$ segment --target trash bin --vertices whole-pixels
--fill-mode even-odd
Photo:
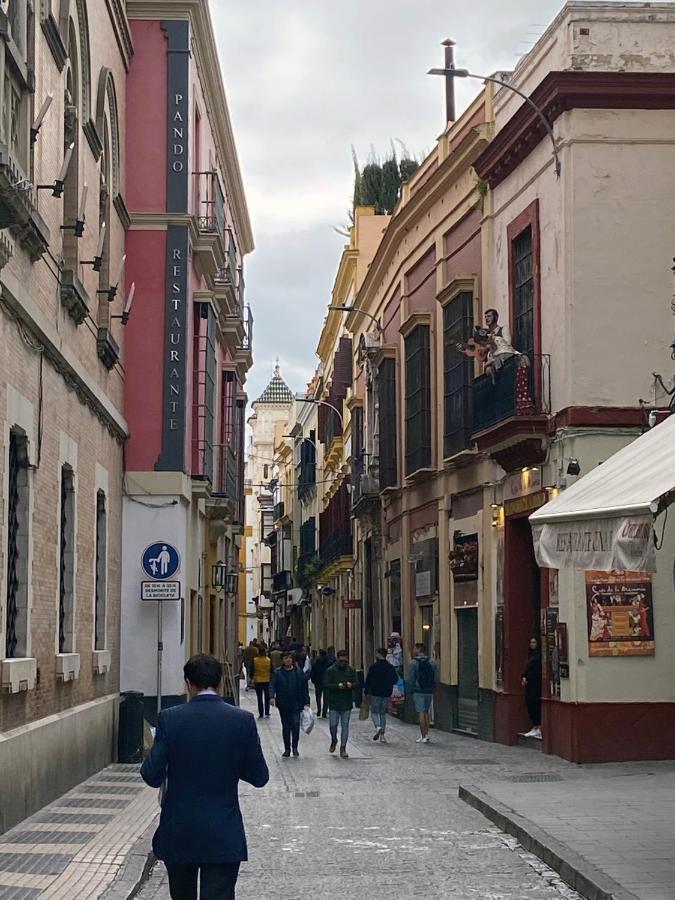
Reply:
[[[357,676],[356,684],[354,690],[354,700],[356,707],[360,707],[363,699],[364,681],[364,674],[363,670],[357,670],[356,674]]]
[[[122,698],[119,709],[118,742],[118,762],[127,764],[143,762],[144,714],[144,693],[134,691],[127,691],[120,694]]]

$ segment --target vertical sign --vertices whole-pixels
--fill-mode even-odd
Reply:
[[[165,320],[162,452],[155,466],[157,471],[183,471],[185,462],[186,387],[187,337],[188,227],[181,225],[167,225]]]
[[[163,423],[162,452],[154,468],[160,471],[183,471],[185,464],[186,385],[187,340],[188,230],[186,226],[169,224],[167,228],[165,297],[164,380],[162,418]],[[167,39],[167,212],[184,213],[188,210],[189,162],[189,103],[190,25],[188,20],[166,20],[161,23]]]
[[[168,43],[167,54],[167,193],[166,208],[168,212],[188,212],[189,162],[189,81],[190,25],[188,20],[168,20],[162,22],[162,27],[166,34]]]

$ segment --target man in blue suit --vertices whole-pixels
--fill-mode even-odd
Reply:
[[[233,900],[240,863],[247,860],[247,845],[238,798],[238,781],[242,780],[256,787],[262,787],[270,780],[253,715],[228,704],[217,694],[223,675],[222,665],[214,656],[199,654],[190,658],[184,667],[184,675],[190,702],[160,712],[153,746],[141,769],[141,776],[148,785],[158,788],[167,781],[158,828],[153,839],[153,849],[157,858],[166,863],[172,900],[197,900],[197,880],[200,875],[200,900]]]

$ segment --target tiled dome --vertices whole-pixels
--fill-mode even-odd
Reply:
[[[274,371],[273,377],[263,392],[253,405],[263,404],[286,405],[290,404],[293,400],[293,394],[281,375],[279,365],[277,364]]]

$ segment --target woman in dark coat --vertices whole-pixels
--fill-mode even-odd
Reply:
[[[522,675],[522,684],[525,688],[525,695],[527,710],[533,726],[526,736],[541,738],[541,703],[542,681],[542,663],[541,652],[537,638],[530,639],[528,659]]]

